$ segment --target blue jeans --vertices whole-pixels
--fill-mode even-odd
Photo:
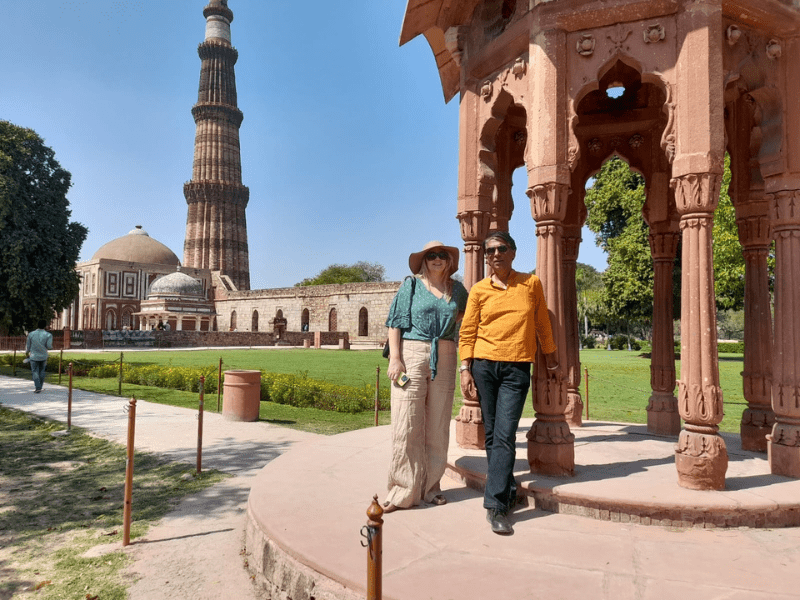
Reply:
[[[47,360],[31,360],[29,362],[36,391],[37,390],[41,390],[45,379],[45,373],[47,362]]]
[[[507,362],[475,359],[472,364],[472,372],[479,398],[485,429],[485,445],[488,464],[487,477],[484,496],[484,508],[507,511],[512,508],[516,500],[516,482],[513,474],[516,457],[516,432],[530,386],[530,363]]]

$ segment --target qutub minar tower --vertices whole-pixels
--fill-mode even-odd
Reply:
[[[238,290],[250,290],[249,260],[245,211],[249,198],[249,189],[242,184],[239,131],[244,114],[238,109],[234,67],[239,54],[231,44],[230,24],[234,15],[227,5],[227,0],[211,0],[203,11],[206,21],[205,40],[198,46],[198,53],[202,61],[198,99],[191,112],[196,123],[196,132],[192,179],[183,186],[188,208],[183,262],[186,267],[219,271],[224,280],[226,275]]]

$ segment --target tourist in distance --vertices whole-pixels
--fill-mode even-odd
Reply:
[[[558,370],[555,342],[541,282],[535,275],[516,272],[512,267],[516,249],[514,239],[507,232],[490,232],[483,244],[486,262],[492,274],[471,287],[466,310],[460,330],[459,348],[461,360],[460,371],[460,387],[465,400],[479,400],[485,429],[485,446],[488,464],[484,500],[488,520],[495,534],[513,534],[513,528],[508,517],[516,502],[516,483],[513,472],[516,455],[516,432],[530,385],[531,365],[535,360],[538,340],[545,358],[549,376]]]
[[[28,357],[35,389],[34,393],[40,393],[43,386],[48,356],[48,350],[52,350],[53,346],[53,337],[50,332],[44,331],[48,323],[44,320],[38,320],[37,329],[29,333],[26,340],[26,354]]]
[[[463,285],[451,278],[458,268],[459,254],[458,249],[433,240],[409,257],[409,266],[414,277],[408,277],[400,287],[391,305],[386,323],[389,328],[389,357],[388,376],[391,381],[392,454],[384,513],[418,505],[423,501],[436,505],[446,504],[446,498],[441,494],[440,479],[444,474],[449,443],[449,430],[454,398],[457,356],[455,338],[458,322],[462,317],[468,294]]]

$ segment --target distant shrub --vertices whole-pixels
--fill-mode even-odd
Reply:
[[[627,336],[623,334],[615,335],[610,338],[610,347],[614,350],[627,350],[629,339],[631,350],[641,350],[641,344],[632,336]]]
[[[362,387],[333,384],[309,378],[307,372],[292,374],[269,373],[262,371],[261,377],[260,400],[303,408],[313,408],[348,413],[354,413],[373,409],[374,405],[375,388],[367,383]],[[205,393],[217,393],[217,366],[191,368],[151,365],[135,365],[123,364],[123,382],[133,384],[195,392],[199,392],[200,377],[205,376]],[[119,364],[115,363],[95,366],[88,373],[89,377],[106,378],[116,378],[119,374]],[[381,389],[379,393],[379,409],[384,410],[389,408],[389,389]]]
[[[738,342],[724,342],[718,344],[718,352],[723,353],[744,353],[744,341]]]
[[[581,344],[584,349],[592,349],[596,347],[597,339],[593,336],[588,336],[580,335]]]

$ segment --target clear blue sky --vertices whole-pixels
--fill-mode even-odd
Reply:
[[[398,41],[406,0],[369,0],[285,2],[270,0],[231,0],[233,45],[240,51],[236,71],[239,108],[245,113],[241,131],[243,183],[251,189],[247,213],[252,288],[290,286],[334,263],[375,262],[385,265],[387,278],[395,281],[407,275],[407,256],[432,238],[462,248],[456,209],[457,190],[458,98],[445,105],[432,53],[422,36],[399,48]],[[196,101],[201,63],[195,48],[205,37],[204,0],[36,0],[29,2],[4,2],[0,54],[3,58],[0,118],[37,131],[72,175],[72,218],[90,228],[81,256],[86,261],[103,244],[140,225],[183,259],[186,211],[182,184],[191,178],[195,126],[189,110]],[[525,194],[524,168],[515,173],[515,211],[510,228],[519,246],[515,267],[521,271],[535,268],[535,228]],[[586,229],[579,259],[603,271],[607,261]]]

